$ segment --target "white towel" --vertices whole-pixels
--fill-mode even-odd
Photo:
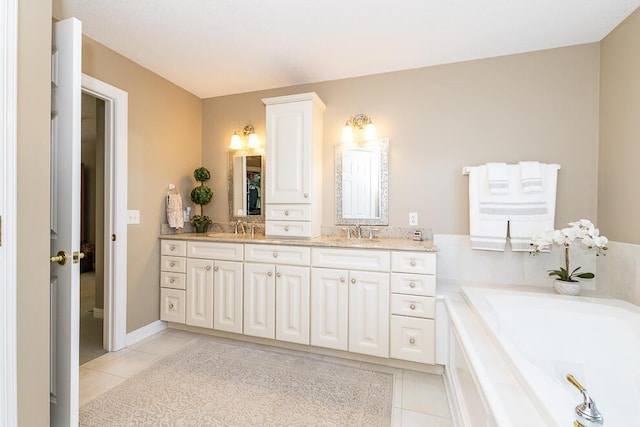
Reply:
[[[520,167],[521,185],[524,193],[542,192],[543,188],[542,186],[542,182],[541,163],[534,161],[523,161],[518,163]]]
[[[469,196],[470,218],[470,233],[471,247],[474,249],[497,251],[504,251],[506,243],[507,231],[507,222],[501,219],[495,220],[491,218],[484,218],[480,215],[479,208],[481,199],[490,196],[487,177],[487,166],[470,167],[469,175]]]
[[[184,219],[182,209],[182,199],[179,193],[171,193],[167,195],[167,217],[168,223],[171,228],[180,229],[184,227]]]
[[[509,190],[508,171],[506,163],[486,163],[487,170],[489,189],[492,194],[507,194]]]

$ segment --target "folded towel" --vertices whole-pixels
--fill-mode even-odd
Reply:
[[[539,162],[533,161],[523,161],[519,163],[522,189],[524,193],[540,192],[543,190],[542,183],[542,177],[541,166]]]
[[[179,193],[171,193],[167,195],[167,217],[168,223],[171,228],[180,229],[184,227],[184,219],[182,209],[182,199]]]
[[[488,179],[489,191],[493,194],[506,194],[509,192],[508,171],[506,163],[486,163]]]
[[[506,243],[507,231],[507,221],[501,218],[495,219],[482,217],[479,211],[480,200],[490,197],[488,189],[486,185],[487,177],[487,167],[484,165],[470,168],[469,179],[469,196],[470,218],[470,235],[471,247],[474,249],[497,251],[504,251]],[[497,198],[505,196],[494,196]]]

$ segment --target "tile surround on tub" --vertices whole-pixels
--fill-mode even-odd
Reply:
[[[636,305],[640,305],[640,245],[617,242],[608,242],[608,249],[606,257],[600,257],[597,261],[597,276],[599,279],[599,289],[601,289],[613,298],[623,299]]]

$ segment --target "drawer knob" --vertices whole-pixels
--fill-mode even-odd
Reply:
[[[270,270],[267,274],[268,277],[271,277],[272,276],[272,272]]]
[[[416,266],[416,262],[415,260],[411,260],[410,265],[412,266]]]
[[[284,213],[286,217],[287,216],[289,215],[289,211],[287,210],[286,209]]]
[[[175,250],[175,246],[173,245],[171,245],[170,248],[171,251],[174,251]]]
[[[174,304],[173,303],[169,303],[169,309],[173,309],[174,308]]]
[[[355,284],[356,283],[356,279],[354,278],[352,278],[351,281],[352,284]]]
[[[415,340],[414,338],[410,338],[409,343],[411,344],[415,344]]]
[[[345,282],[345,278],[343,277],[341,277],[340,280],[340,282],[344,283]]]
[[[175,266],[175,262],[171,262],[169,263],[170,267],[174,267]]]
[[[211,266],[207,265],[205,269],[208,271],[212,270],[211,269]]]
[[[415,288],[415,284],[414,282],[410,282],[409,287],[411,288]]]
[[[214,268],[214,272],[215,270],[217,272],[219,269],[218,265],[217,267],[216,265]]]
[[[170,278],[169,281],[169,283],[173,284],[175,281],[175,279],[174,278]]]
[[[304,195],[304,198],[309,198],[309,194],[308,193],[304,193],[303,197]]]
[[[415,304],[410,304],[409,308],[412,310],[415,310],[416,307]]]
[[[277,278],[281,277],[281,273],[279,271],[277,274],[276,272],[276,277],[279,277]]]
[[[288,232],[289,230],[289,226],[285,226],[284,229],[284,230]]]
[[[276,258],[278,257],[278,252],[273,252],[273,257]]]

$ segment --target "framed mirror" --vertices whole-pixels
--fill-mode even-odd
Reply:
[[[264,221],[264,189],[263,185],[264,163],[264,154],[256,151],[244,150],[229,153],[228,172],[229,212],[230,221],[236,221],[239,219],[246,221],[259,222]]]
[[[336,175],[335,179],[336,201],[336,225],[388,225],[388,138],[373,141],[347,144],[337,144],[335,148],[335,163]]]

